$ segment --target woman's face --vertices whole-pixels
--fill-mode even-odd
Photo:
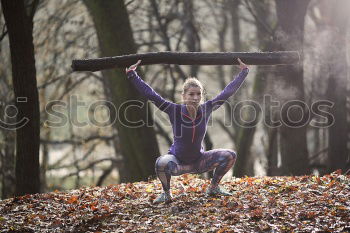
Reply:
[[[183,94],[183,98],[184,104],[194,106],[198,106],[200,104],[202,96],[202,92],[200,88],[192,86],[193,87],[189,87],[187,91]]]

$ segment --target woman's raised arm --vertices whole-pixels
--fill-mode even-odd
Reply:
[[[175,104],[171,102],[166,100],[162,97],[156,92],[146,83],[140,78],[136,71],[135,71],[138,65],[140,64],[141,60],[138,60],[138,62],[128,68],[126,68],[126,73],[128,78],[141,95],[145,96],[148,100],[152,101],[160,110],[168,113],[172,109],[172,105],[174,105]]]
[[[248,66],[245,64],[238,58],[238,62],[240,63],[239,68],[240,66],[241,71],[224,89],[221,93],[211,100],[207,101],[207,104],[211,107],[213,111],[220,107],[225,101],[237,91],[245,79],[249,71]]]

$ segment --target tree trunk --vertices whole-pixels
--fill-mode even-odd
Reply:
[[[348,8],[350,5],[347,1],[341,0],[334,4],[326,2],[327,11],[328,11],[325,17],[327,17],[326,21],[328,24],[326,28],[329,34],[329,38],[328,43],[325,47],[327,56],[324,66],[328,67],[329,76],[327,88],[327,94],[328,100],[334,103],[330,113],[334,116],[334,124],[329,129],[329,136],[328,140],[329,146],[328,155],[329,165],[328,172],[332,172],[340,168],[345,173],[349,167],[347,166],[349,161],[349,151],[347,147],[347,134],[349,126],[347,123],[347,112],[343,110],[348,109],[346,104],[347,94],[348,68],[347,57],[347,47],[348,15]]]
[[[2,192],[1,198],[4,199],[12,197],[15,195],[15,180],[16,182],[15,175],[15,143],[16,135],[14,131],[12,130],[7,131],[9,132],[5,132],[4,149],[2,154],[1,152],[1,159],[2,186],[1,184],[2,189],[1,194]]]
[[[255,113],[256,113],[254,121],[250,123],[244,127],[240,127],[237,134],[237,145],[238,149],[237,152],[238,156],[237,163],[234,174],[237,177],[243,177],[244,175],[253,176],[255,175],[254,170],[254,165],[257,155],[253,155],[250,150],[253,143],[254,137],[259,120],[262,114],[258,108]],[[258,1],[252,3],[257,18],[255,23],[257,30],[257,34],[259,49],[262,51],[272,51],[273,47],[271,41],[264,38],[270,38],[269,32],[263,25],[273,25],[272,18],[267,16],[272,16],[271,7],[268,1]],[[254,79],[252,96],[253,94],[253,101],[260,104],[262,103],[263,95],[266,86],[267,76],[270,72],[264,67],[259,66],[257,69],[256,75]],[[261,22],[263,22],[262,26]]]
[[[233,45],[234,50],[232,51],[241,51],[241,46],[239,20],[239,10],[240,0],[233,0],[227,2],[228,6],[227,6],[230,12],[231,18],[232,35]]]
[[[198,31],[195,25],[194,8],[194,2],[192,1],[185,0],[183,1],[184,11],[184,23],[186,39],[186,46],[189,52],[197,52],[201,51],[200,38],[198,32]],[[193,65],[195,66],[191,66],[190,71],[190,75],[193,77],[197,77],[198,69],[199,71],[199,66]]]
[[[267,134],[268,142],[266,154],[267,154],[267,168],[266,172],[267,176],[273,176],[280,175],[280,170],[278,167],[278,128],[268,128],[267,130]]]
[[[302,109],[304,113],[300,114],[300,107],[293,107],[287,112],[281,112],[282,115],[281,120],[283,121],[280,132],[282,168],[283,175],[302,175],[309,174],[307,141],[306,136],[306,126],[308,122],[305,122],[305,126],[299,127],[294,127],[291,122],[295,122],[299,120],[305,115],[302,114],[307,114],[306,109]],[[304,20],[309,0],[298,1],[280,0],[276,0],[276,8],[279,27],[279,30],[276,35],[280,50],[292,50],[302,51],[304,30]],[[283,82],[280,90],[282,94],[279,97],[282,106],[290,100],[305,102],[304,92],[303,75],[302,60],[300,63],[292,66],[277,68],[277,77]]]
[[[227,1],[229,2],[219,3],[218,4],[220,7],[221,5],[219,14],[222,18],[218,20],[217,19],[216,24],[219,25],[217,30],[218,32],[218,41],[219,51],[222,52],[227,51],[226,44],[227,37],[227,33],[229,30],[229,19],[228,15],[231,15],[231,20],[232,26],[231,24],[232,31],[239,32],[238,25],[239,27],[239,20],[238,15],[236,11],[238,7],[237,1]],[[232,122],[232,126],[229,130],[227,127],[227,131],[231,139],[232,143],[236,144],[235,136],[235,132],[237,131],[238,126],[234,123],[231,104],[225,101],[224,105],[225,111],[225,117],[227,117],[227,122]],[[217,72],[217,78],[220,84],[222,91],[228,83],[225,81],[228,77],[230,81],[231,80],[235,71],[237,71],[237,67],[232,66],[231,73],[226,76],[223,66],[220,65],[216,68]],[[229,47],[230,50],[235,51],[239,51],[240,46],[240,40],[239,33],[235,34],[232,34],[232,38],[229,38],[234,41]],[[233,101],[236,100],[240,92],[232,97]],[[236,166],[233,168],[235,169],[238,167]],[[224,124],[221,125],[225,128]]]
[[[239,7],[241,3],[241,0],[229,0],[231,1],[226,1],[224,5],[226,11],[228,10],[229,11],[231,26],[231,36],[229,41],[232,42],[230,48],[232,51],[236,51],[240,52],[243,51],[242,49],[241,32],[240,28],[241,22],[240,23],[241,14],[240,10],[239,12]],[[226,102],[225,106],[229,122],[232,122],[232,133],[234,140],[235,144],[237,144],[237,137],[239,129],[239,126],[234,122],[233,117],[232,110],[233,106],[231,104],[227,103]],[[237,92],[232,98],[232,102],[234,103],[241,100],[242,98],[243,92]],[[233,66],[231,68],[231,77],[236,71],[237,73],[237,67]],[[237,166],[235,166],[234,169],[241,169]],[[225,84],[224,86],[220,86],[223,88],[227,85]],[[226,51],[226,49],[224,50],[219,50],[222,51]]]
[[[49,145],[46,143],[44,143],[40,145],[40,147],[42,154],[41,162],[40,167],[40,182],[41,186],[40,188],[41,192],[46,192],[47,190],[47,183],[46,174],[49,161]],[[44,108],[47,104],[46,93],[46,89],[42,89],[39,92],[40,105]],[[50,128],[48,127],[42,127],[41,130],[41,137],[45,139],[46,140],[50,140]],[[48,115],[47,111],[43,110],[42,112],[41,110],[41,118],[42,122],[46,122],[48,119]]]
[[[16,134],[14,130],[9,130],[4,127],[0,127],[0,137],[4,139],[4,143],[0,143],[0,163],[1,185],[1,195],[0,199],[4,199],[16,196],[15,195],[15,148],[16,144],[15,142],[16,138]],[[0,101],[0,119],[1,125],[15,124],[16,120],[15,117],[6,117],[11,114],[5,112],[6,107],[10,104],[7,99],[9,99],[3,93],[10,93],[10,86],[8,85],[8,81],[9,77],[6,77],[5,70],[5,64],[2,65],[0,65],[0,80],[2,80],[4,85],[0,85],[0,90],[2,101]],[[0,54],[2,44],[0,42]],[[0,23],[2,23],[1,20],[0,18]]]
[[[150,176],[155,174],[154,167],[155,159],[160,155],[154,129],[150,127],[144,126],[135,128],[120,121],[124,119],[135,122],[141,120],[152,124],[152,120],[151,113],[145,111],[148,105],[145,99],[141,97],[128,81],[126,77],[124,69],[116,69],[103,72],[104,77],[106,77],[114,105],[118,111],[119,118],[114,125],[116,127],[120,141],[121,154],[123,154],[124,164],[119,172],[122,182],[129,182],[145,180]],[[125,8],[124,1],[116,0],[84,0],[94,22],[99,44],[100,52],[100,56],[110,56],[134,53],[136,52],[134,41],[126,7]],[[130,104],[124,104],[129,100],[134,100],[145,105],[141,108],[132,108],[132,113],[130,110],[125,111]]]
[[[250,150],[253,143],[254,137],[258,123],[261,117],[261,113],[259,108],[255,108],[255,117],[252,121],[247,124],[244,124],[244,127],[240,127],[237,136],[237,148],[238,148],[237,152],[238,156],[237,161],[236,168],[234,171],[234,176],[238,177],[242,177],[245,175],[254,176],[254,162],[256,155],[251,154]],[[258,69],[257,74],[254,81],[253,92],[253,101],[258,104],[261,97],[264,89],[265,73]],[[248,119],[249,121],[252,119]]]
[[[104,57],[95,59],[73,60],[72,63],[72,69],[75,71],[96,71],[120,67],[125,68],[137,62],[137,60],[143,60],[138,66],[156,64],[167,64],[190,65],[239,65],[237,58],[241,58],[243,62],[249,65],[269,65],[292,64],[299,62],[299,53],[295,51],[284,51],[280,52],[227,52],[215,53],[193,52],[158,52],[142,54],[135,54],[111,57]]]
[[[36,193],[40,192],[39,159],[39,137],[40,131],[39,126],[40,117],[35,64],[33,38],[32,36],[33,22],[30,16],[27,16],[23,0],[1,0],[2,6],[9,37],[13,79],[13,84],[16,101],[16,106],[18,111],[17,118],[17,122],[23,119],[28,119],[28,122],[22,127],[17,128],[16,133],[16,195],[20,195]]]

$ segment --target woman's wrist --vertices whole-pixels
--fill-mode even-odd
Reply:
[[[128,69],[130,70],[126,70],[126,74],[128,74],[132,71],[136,71],[132,69]]]

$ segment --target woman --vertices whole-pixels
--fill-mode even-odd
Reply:
[[[234,94],[243,82],[249,71],[247,66],[238,58],[241,71],[234,80],[229,83],[220,94],[213,99],[202,103],[203,88],[201,83],[196,78],[189,78],[184,82],[182,96],[184,104],[176,104],[164,99],[139,77],[135,71],[140,61],[126,69],[128,78],[139,92],[152,102],[161,110],[168,114],[172,126],[174,137],[174,141],[169,150],[168,154],[160,156],[155,163],[155,170],[158,177],[162,184],[164,192],[154,200],[154,204],[163,202],[167,203],[171,201],[170,186],[170,180],[171,176],[176,176],[187,173],[200,173],[215,170],[211,183],[206,191],[207,195],[213,196],[218,195],[232,195],[219,186],[219,182],[235,163],[237,155],[234,151],[226,149],[218,149],[207,151],[203,150],[202,144],[206,131],[208,121],[212,112],[221,106],[230,96]]]

